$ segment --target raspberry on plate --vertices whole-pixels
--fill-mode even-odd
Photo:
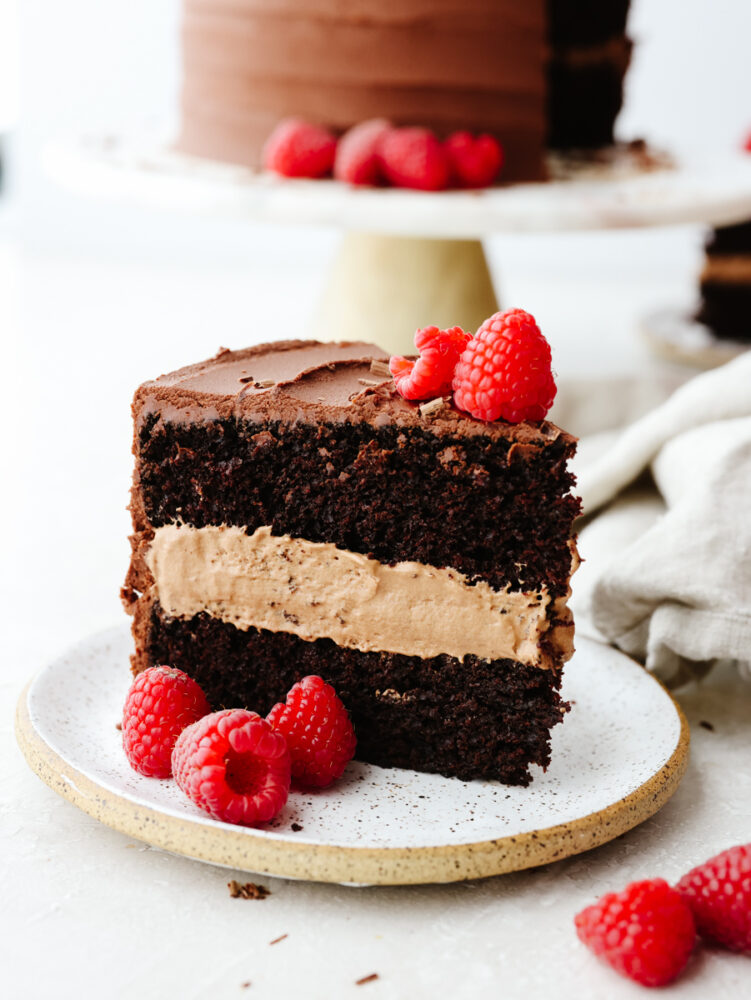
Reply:
[[[630,883],[622,892],[606,894],[596,903],[586,908],[574,917],[577,933],[582,942],[597,955],[607,961],[617,972],[646,986],[662,986],[675,979],[687,963],[694,946],[696,934],[692,913],[677,891],[670,887],[666,881],[660,878]]]
[[[356,745],[355,733],[346,709],[332,687],[317,676],[307,676],[291,688],[284,703],[278,703],[267,716],[268,722],[286,738],[292,762],[292,776],[302,784],[315,787],[325,787],[341,776],[347,764],[354,756]]]
[[[557,389],[551,369],[551,354],[549,344],[539,329],[533,316],[519,308],[494,314],[481,325],[474,337],[469,341],[456,366],[453,380],[454,402],[458,408],[481,420],[492,421],[501,418],[512,423],[543,420],[552,405]]]
[[[431,131],[424,128],[411,127],[390,129],[381,138],[379,144],[379,154],[382,172],[389,182],[398,187],[433,191],[442,190],[448,187],[450,176],[450,168],[448,155],[443,145]]]
[[[281,121],[274,129],[264,145],[262,159],[265,168],[287,177],[308,178],[321,178],[330,173],[333,168],[337,144],[336,137],[327,129],[296,118],[289,118]]]
[[[392,126],[386,119],[373,119],[359,123],[345,133],[338,142],[334,166],[334,178],[356,185],[375,186],[383,180],[378,150],[381,139]]]
[[[392,356],[389,365],[397,390],[403,398],[410,400],[426,400],[451,393],[451,386],[455,365],[472,336],[458,327],[442,330],[432,326],[417,331],[413,340],[420,356],[415,362],[398,356]]]
[[[473,136],[469,131],[455,132],[447,138],[444,144],[449,158],[453,180],[459,187],[472,188],[487,187],[496,181],[502,168],[504,156],[502,147],[494,137],[488,134]]]
[[[176,740],[184,728],[209,713],[211,709],[204,693],[197,683],[182,671],[168,666],[153,666],[137,675],[126,697],[122,721],[122,742],[128,761],[135,770],[149,777],[166,778],[171,775],[171,756]]]
[[[226,822],[251,826],[268,821],[278,814],[287,801],[290,783],[290,756],[285,739],[257,714],[243,709],[227,709],[206,716],[183,731],[176,743],[172,758],[172,767],[177,784],[193,802],[215,818]]]
[[[679,882],[675,887],[692,910],[698,931],[702,936],[715,941],[734,951],[751,951],[751,843],[733,847],[715,856],[690,871]]]

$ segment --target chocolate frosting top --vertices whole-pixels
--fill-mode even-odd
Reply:
[[[560,437],[574,439],[548,421],[514,424],[480,421],[456,409],[448,398],[431,406],[407,401],[399,395],[385,366],[389,356],[374,345],[357,342],[326,343],[310,340],[291,340],[264,344],[237,351],[222,349],[212,358],[144,383],[136,392],[133,407],[137,428],[149,414],[158,413],[165,422],[194,422],[233,417],[248,419],[255,422],[278,421],[285,423],[367,422],[377,426],[418,426],[437,435],[468,436],[483,435],[539,447]]]

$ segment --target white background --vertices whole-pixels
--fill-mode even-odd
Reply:
[[[173,119],[178,77],[175,0],[19,0],[22,47],[19,114],[10,142],[12,177],[0,211],[0,326],[4,425],[2,476],[2,627],[0,819],[4,857],[0,937],[3,994],[12,997],[147,997],[322,996],[398,996],[629,997],[639,992],[600,967],[576,944],[571,915],[599,894],[635,878],[662,873],[671,880],[704,856],[748,835],[748,826],[726,774],[747,769],[749,703],[730,684],[682,695],[693,722],[709,717],[717,733],[696,729],[693,767],[676,797],[655,819],[612,845],[585,857],[519,876],[446,889],[346,890],[266,880],[275,894],[264,903],[228,900],[225,872],[147,850],[100,826],[54,796],[27,771],[13,743],[11,709],[27,676],[81,636],[122,620],[117,594],[127,562],[130,396],[139,381],[227,347],[303,332],[336,240],[334,232],[282,229],[153,213],[138,208],[74,199],[58,188],[42,170],[41,153],[47,141],[72,132],[135,131]],[[638,319],[649,307],[691,299],[702,233],[691,227],[670,231],[494,239],[489,250],[504,302],[534,311],[553,346],[555,364],[562,376],[660,372],[635,335]],[[751,125],[751,4],[740,0],[641,0],[634,5],[632,29],[637,45],[620,132],[649,138],[682,154],[734,148]],[[749,979],[748,961],[711,953],[698,960],[679,995],[734,997]],[[378,970],[382,981],[354,989],[354,978]],[[266,942],[286,931],[291,939],[270,950]],[[5,33],[0,50],[14,51]]]

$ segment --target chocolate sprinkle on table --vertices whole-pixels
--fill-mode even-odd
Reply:
[[[243,884],[234,879],[227,883],[231,898],[256,899],[264,899],[271,894],[269,889],[263,885],[257,884],[251,882]]]
[[[379,973],[372,973],[356,981],[354,985],[362,985],[369,982],[379,979]]]

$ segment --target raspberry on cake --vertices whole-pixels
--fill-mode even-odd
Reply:
[[[143,384],[135,394],[132,562],[124,590],[125,605],[134,616],[134,672],[167,661],[199,681],[213,707],[242,704],[267,714],[301,678],[315,673],[333,687],[352,717],[360,760],[457,776],[527,784],[531,765],[548,765],[551,729],[566,713],[560,692],[563,665],[572,652],[573,624],[567,606],[569,579],[578,561],[571,528],[580,507],[566,463],[575,450],[575,439],[547,421],[483,423],[447,403],[428,419],[417,403],[403,399],[384,370],[387,356],[371,344],[288,341],[230,352]]]
[[[414,342],[420,356],[414,361],[395,356],[390,359],[389,367],[398,391],[406,400],[428,400],[451,392],[451,385],[455,368],[459,358],[470,339],[470,335],[457,326],[447,330],[440,330],[436,327],[427,327],[416,332]]]

